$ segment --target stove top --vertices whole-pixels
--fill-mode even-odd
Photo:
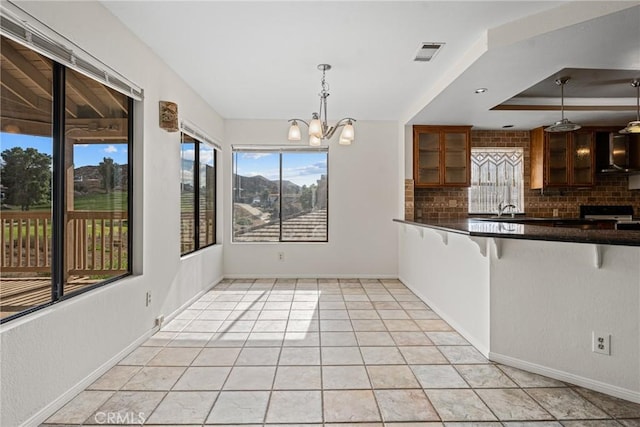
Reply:
[[[580,218],[591,219],[609,219],[621,221],[631,221],[633,218],[633,207],[630,205],[580,205]]]

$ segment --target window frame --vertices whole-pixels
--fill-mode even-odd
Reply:
[[[329,147],[309,147],[305,146],[297,147],[293,147],[267,146],[233,146],[231,152],[231,187],[231,244],[325,244],[329,242],[329,207],[330,203],[329,190]],[[278,219],[279,235],[278,240],[246,241],[240,241],[235,239],[234,223],[235,217],[235,201],[233,191],[234,180],[233,176],[236,172],[236,164],[235,157],[237,153],[246,153],[249,152],[277,153],[279,156],[278,160],[279,168],[279,181],[278,186],[279,196],[278,201],[279,215]],[[326,227],[325,240],[289,240],[283,239],[283,220],[282,216],[283,190],[283,160],[282,155],[289,153],[324,153],[326,157]]]
[[[217,239],[217,198],[218,150],[216,145],[200,139],[183,130],[180,131],[181,149],[184,142],[184,135],[188,136],[193,140],[194,148],[194,170],[197,170],[193,178],[194,193],[193,198],[194,202],[193,211],[193,218],[194,222],[192,238],[193,244],[193,249],[185,252],[180,247],[180,256],[183,257],[192,254],[201,250],[218,244]],[[200,145],[202,144],[210,148],[213,152],[214,181],[213,184],[213,201],[212,201],[214,213],[213,223],[214,225],[212,242],[204,245],[200,245],[200,198],[201,194],[200,181],[200,169],[202,165],[200,162]],[[180,230],[180,246],[182,243],[182,230]],[[183,170],[182,165],[182,148],[181,151],[181,174]]]
[[[67,262],[65,242],[67,238],[66,228],[66,214],[67,210],[66,197],[67,186],[74,184],[67,182],[66,171],[65,133],[67,120],[65,110],[66,100],[67,72],[70,68],[50,57],[52,66],[52,102],[51,123],[52,131],[51,135],[52,145],[52,178],[51,183],[52,199],[51,236],[52,240],[51,251],[51,275],[50,279],[51,297],[49,301],[25,309],[0,319],[0,324],[4,324],[60,302],[64,301],[110,284],[133,274],[133,212],[134,186],[133,155],[134,115],[135,101],[132,96],[121,92],[126,98],[127,104],[127,191],[128,226],[127,241],[127,271],[93,284],[87,285],[65,294],[66,278],[66,266]],[[28,46],[24,46],[44,57],[48,57]],[[115,89],[95,79],[88,77],[105,86]],[[13,40],[3,32],[2,37]]]
[[[134,122],[133,117],[134,99],[128,97],[128,130],[127,174],[128,172],[127,184],[128,198],[127,202],[128,216],[128,227],[129,229],[127,237],[128,250],[127,257],[128,272],[104,280],[104,281],[75,290],[69,295],[62,294],[58,300],[61,301],[74,297],[109,284],[125,277],[133,275],[133,235],[132,228],[133,220],[133,183],[134,179],[133,174],[133,142]],[[65,256],[63,251],[62,257]],[[63,289],[64,283],[61,284]],[[61,163],[64,164],[64,159]]]
[[[473,170],[474,172],[473,161],[474,152],[500,152],[504,153],[509,152],[518,152],[520,156],[520,167],[522,174],[519,183],[519,193],[518,197],[521,201],[521,206],[517,206],[513,211],[507,212],[510,214],[523,214],[525,210],[525,202],[524,181],[525,177],[524,160],[524,148],[520,147],[500,147],[493,146],[489,147],[471,147],[470,152],[470,173],[471,179],[467,194],[468,203],[467,208],[467,214],[472,215],[483,215],[496,214],[496,211],[491,212],[477,211],[471,211],[471,193],[475,187],[474,182],[478,181],[476,178],[474,181]],[[508,204],[513,202],[511,201],[503,201]],[[497,183],[493,183],[495,187]]]

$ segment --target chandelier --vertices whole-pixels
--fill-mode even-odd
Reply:
[[[319,112],[312,114],[312,118],[310,122],[297,118],[288,120],[291,124],[289,129],[288,136],[289,141],[301,141],[301,131],[298,122],[301,122],[308,126],[309,141],[309,145],[314,146],[320,146],[323,140],[328,140],[334,135],[338,128],[343,128],[339,139],[339,144],[344,145],[349,145],[354,141],[355,137],[353,124],[356,120],[350,117],[342,118],[333,126],[327,125],[327,99],[329,95],[329,87],[325,79],[325,72],[331,69],[331,65],[327,64],[319,64],[317,68],[322,71],[322,74]]]

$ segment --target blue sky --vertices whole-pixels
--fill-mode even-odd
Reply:
[[[102,161],[104,157],[109,157],[113,159],[115,163],[122,164],[127,164],[127,148],[126,144],[107,144],[76,144],[74,147],[74,167],[79,167],[89,165],[97,165]],[[43,153],[52,155],[52,138],[19,134],[4,133],[0,133],[0,152],[18,146],[23,148],[32,147]]]
[[[300,152],[296,153],[285,153],[283,156],[283,179],[293,182],[300,186],[313,184],[320,179],[320,174],[327,174],[327,153],[321,152],[313,152],[305,153]],[[253,152],[241,152],[237,154],[237,170],[233,171],[240,175],[245,176],[252,176],[261,175],[271,180],[275,180],[279,179],[279,153]]]
[[[293,182],[300,186],[313,184],[320,179],[321,174],[327,174],[327,152],[298,152],[296,153],[284,153],[283,158],[283,179]],[[107,144],[75,144],[74,149],[74,168],[89,165],[98,165],[106,157],[111,157],[117,164],[127,164],[127,144]],[[240,152],[238,158],[237,173],[244,176],[252,176],[261,175],[271,180],[279,180],[279,153],[253,152]],[[18,134],[0,133],[0,152],[18,146],[23,148],[32,147],[41,152],[51,155],[52,151],[52,138]],[[188,158],[193,159],[193,153],[182,153]]]

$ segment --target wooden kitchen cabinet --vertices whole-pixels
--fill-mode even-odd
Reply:
[[[414,184],[416,188],[435,187],[462,187],[470,185],[470,132],[471,126],[438,126],[417,125],[413,126],[413,136]]]
[[[595,147],[593,130],[583,129],[571,132],[563,132],[553,133],[545,132],[542,127],[531,130],[531,189],[539,189],[550,187],[588,187],[594,185],[595,169]]]

